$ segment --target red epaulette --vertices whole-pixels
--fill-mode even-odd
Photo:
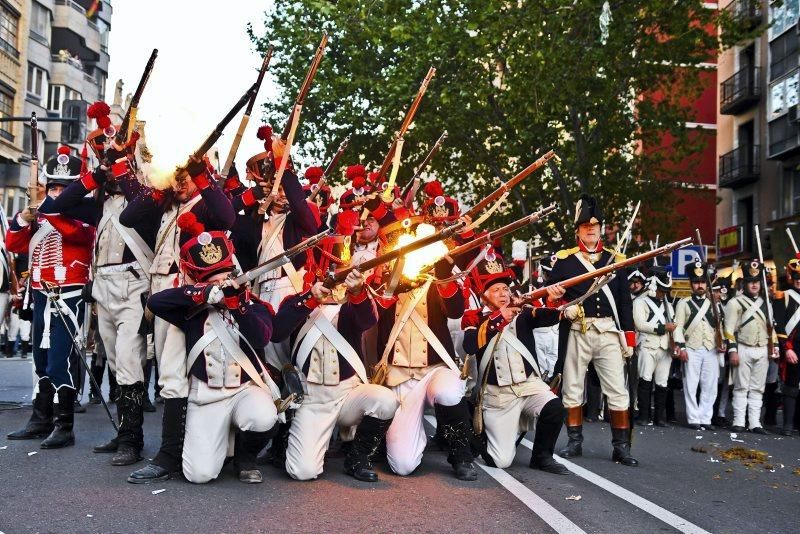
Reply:
[[[461,325],[462,329],[470,328],[471,327],[476,328],[480,325],[482,317],[481,309],[470,309],[465,311],[462,317],[462,321]]]

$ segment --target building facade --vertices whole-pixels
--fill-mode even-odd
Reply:
[[[0,22],[0,117],[29,117],[34,111],[40,119],[75,118],[74,122],[64,122],[40,120],[36,134],[39,140],[39,158],[42,162],[55,153],[57,146],[63,141],[79,152],[89,127],[85,111],[88,104],[104,97],[109,62],[108,45],[112,11],[111,0],[0,0],[2,15]],[[7,122],[0,120],[0,202],[8,215],[24,207],[26,190],[30,177],[31,132],[27,121]]]

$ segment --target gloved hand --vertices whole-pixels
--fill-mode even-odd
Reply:
[[[623,346],[622,349],[622,354],[624,359],[629,359],[633,356],[634,352],[634,347],[627,346]]]
[[[223,290],[217,285],[210,284],[203,287],[203,296],[206,303],[213,305],[215,305],[219,303],[223,300],[224,296]]]
[[[564,311],[564,317],[571,321],[574,321],[578,319],[580,315],[580,310],[579,305],[569,305]]]
[[[371,213],[378,209],[383,202],[379,194],[374,197],[370,198],[365,201],[363,205],[365,209],[369,210]]]
[[[203,159],[196,159],[193,157],[189,157],[189,162],[187,166],[187,171],[190,177],[193,178],[204,174],[207,170],[207,165]]]
[[[437,261],[434,265],[434,272],[435,276],[438,280],[442,280],[448,278],[452,275],[453,263],[450,262],[447,257],[443,257]]]
[[[109,174],[108,170],[101,165],[99,165],[93,170],[92,177],[94,181],[98,186],[102,186],[109,178]]]

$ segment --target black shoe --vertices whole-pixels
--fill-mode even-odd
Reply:
[[[44,449],[50,449],[61,448],[74,445],[75,441],[75,437],[73,432],[74,418],[74,407],[76,395],[76,390],[67,386],[62,386],[57,390],[58,400],[58,411],[54,419],[54,428],[51,434],[41,442],[40,447]]]
[[[96,405],[101,404],[101,402],[100,398],[92,393],[90,393],[88,403],[92,405]]]
[[[251,484],[263,483],[263,477],[261,471],[257,469],[252,469],[250,470],[241,470],[238,475],[239,481],[244,483]]]
[[[135,484],[146,484],[158,481],[162,481],[170,479],[175,474],[160,466],[152,463],[131,473],[127,479],[127,482]]]
[[[93,453],[113,453],[117,452],[118,448],[118,444],[116,436],[107,442],[97,446],[93,447]]]
[[[738,433],[746,431],[744,430],[746,429],[742,426],[734,425],[729,428],[730,432]]]
[[[453,468],[455,471],[455,476],[458,480],[467,481],[473,481],[477,480],[477,470],[473,462],[457,462],[453,464]]]
[[[155,397],[155,403],[158,404],[164,404],[164,400],[160,395],[156,394]]]
[[[262,474],[258,468],[256,462],[257,455],[267,444],[271,432],[238,431],[235,437],[233,464],[241,482],[251,484],[261,483],[263,480]]]
[[[723,428],[728,427],[729,423],[725,417],[718,416],[714,416],[713,418],[712,416],[712,424],[718,427]]]
[[[701,426],[703,427],[702,428],[708,431],[716,431],[717,429],[717,427],[715,425],[711,424],[705,424]]]
[[[582,446],[583,438],[581,426],[573,427],[568,426],[567,429],[568,441],[567,445],[558,452],[559,455],[565,458],[574,458],[582,456]]]
[[[291,426],[291,421],[284,423],[278,423],[277,428],[273,434],[270,445],[264,454],[256,457],[256,465],[270,465],[278,469],[285,470],[286,458],[286,449],[288,445],[289,434]]]
[[[145,395],[143,399],[142,407],[144,412],[152,413],[157,411],[155,407],[152,403],[149,398],[149,395]]]
[[[750,430],[752,433],[762,435],[766,435],[770,434],[765,428],[761,427],[757,427]]]
[[[32,402],[33,411],[31,416],[24,429],[6,435],[8,440],[15,440],[43,439],[50,435],[54,428],[53,419],[53,413],[54,407],[53,398],[55,394],[55,389],[48,377],[40,379],[38,383],[38,391]]]
[[[556,461],[551,457],[532,457],[529,466],[532,468],[538,469],[549,473],[561,475],[569,475],[570,471],[563,465]]]
[[[142,460],[139,449],[135,447],[126,444],[124,445],[120,445],[116,453],[111,460],[111,466],[125,466],[134,464]]]
[[[793,435],[794,433],[794,431],[790,428],[783,428],[780,433],[781,433],[781,435],[789,437]]]
[[[368,482],[378,482],[378,476],[373,469],[371,461],[378,450],[387,430],[391,424],[392,420],[383,420],[370,416],[364,416],[357,428],[355,437],[347,453],[344,464],[345,473],[361,481]]]
[[[638,466],[639,462],[630,455],[630,445],[628,438],[629,428],[612,428],[612,445],[613,447],[612,460],[626,466]]]
[[[687,427],[688,428],[692,430],[698,431],[702,429],[701,425],[697,424],[688,424]]]
[[[76,399],[74,405],[74,413],[84,413],[86,412],[86,408]]]

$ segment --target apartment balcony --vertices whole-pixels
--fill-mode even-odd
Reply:
[[[760,145],[746,145],[737,148],[719,157],[719,187],[732,188],[736,188],[759,180],[760,176]]]
[[[743,112],[749,109],[758,103],[761,99],[760,76],[760,68],[756,67],[745,67],[734,74],[729,78],[721,83],[720,88],[720,114],[735,115]]]
[[[101,38],[98,26],[86,17],[86,10],[79,4],[72,0],[55,0],[55,7],[51,43],[53,53],[62,50],[67,50],[72,54],[78,55],[83,61],[98,61],[101,48]]]
[[[89,99],[93,98],[96,91],[97,82],[95,78],[84,70],[82,63],[78,59],[64,55],[52,55],[51,59],[52,63],[50,78],[50,85],[62,85],[78,91],[83,94],[85,99]]]
[[[748,30],[754,29],[762,23],[762,9],[760,0],[734,0],[727,5],[725,9],[729,11],[737,21],[744,23]]]

